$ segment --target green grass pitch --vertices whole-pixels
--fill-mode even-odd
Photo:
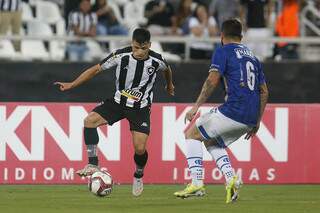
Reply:
[[[131,185],[116,185],[111,196],[102,198],[97,197],[89,193],[85,185],[0,185],[0,213],[94,213],[98,212],[113,213],[193,213],[204,213],[208,212],[213,213],[275,213],[320,213],[320,185],[246,185],[242,188],[239,201],[235,203],[227,205],[224,202],[224,187],[221,185],[206,185],[207,195],[201,198],[178,199],[173,196],[173,192],[182,189],[183,185],[146,185],[142,196],[137,198],[131,195]]]

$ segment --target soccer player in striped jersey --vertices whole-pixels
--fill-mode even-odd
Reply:
[[[213,55],[208,77],[196,102],[191,110],[187,112],[185,119],[191,121],[196,114],[199,108],[207,99],[212,93],[221,81],[224,85],[227,95],[225,103],[198,118],[195,123],[185,134],[187,151],[186,155],[189,168],[191,173],[192,181],[185,189],[174,193],[175,196],[184,198],[192,196],[203,196],[205,193],[203,182],[203,168],[202,164],[203,154],[201,141],[203,141],[208,151],[215,161],[217,166],[225,177],[226,183],[226,204],[237,200],[241,181],[236,175],[229,159],[228,154],[225,149],[232,143],[242,136],[246,134],[245,138],[248,139],[257,132],[268,98],[268,91],[261,65],[259,61],[247,47],[241,44],[242,34],[242,25],[237,19],[231,19],[225,21],[222,25],[221,41],[223,46],[217,49]]]
[[[60,91],[65,91],[76,87],[87,81],[99,73],[108,71],[111,67],[116,67],[116,91],[113,98],[105,100],[102,104],[98,105],[84,120],[84,137],[87,150],[89,164],[84,168],[76,172],[81,176],[89,176],[94,172],[99,170],[97,152],[97,146],[99,139],[97,131],[97,127],[108,124],[111,125],[120,120],[125,118],[129,121],[135,153],[134,158],[136,169],[134,173],[132,192],[134,196],[139,196],[143,190],[143,185],[142,178],[144,174],[144,168],[148,159],[148,153],[146,149],[146,145],[150,129],[150,110],[153,97],[153,86],[158,73],[163,73],[166,81],[166,89],[169,95],[174,95],[174,87],[172,79],[172,72],[170,67],[164,58],[159,54],[151,50],[150,32],[145,29],[139,28],[133,32],[132,42],[131,46],[121,49],[116,50],[98,64],[84,71],[78,78],[71,82],[56,82],[55,84],[60,86]]]

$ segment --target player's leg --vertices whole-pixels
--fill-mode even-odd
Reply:
[[[233,201],[237,200],[239,193],[239,188],[241,187],[242,183],[237,176],[236,176],[227,152],[225,148],[218,144],[215,139],[211,139],[213,140],[206,141],[204,142],[207,149],[210,154],[215,161],[217,167],[221,172],[224,176],[226,185],[226,203],[229,203]]]
[[[192,196],[203,196],[205,193],[203,182],[204,177],[203,176],[203,164],[202,166],[203,155],[202,140],[204,140],[204,138],[196,125],[194,125],[190,128],[189,128],[185,134],[186,157],[187,158],[188,166],[192,180],[193,181],[189,184],[187,186],[184,190],[175,192],[174,195],[178,197],[186,198]]]
[[[132,192],[134,196],[140,196],[143,190],[143,180],[142,180],[144,173],[144,169],[148,159],[148,153],[146,149],[146,145],[148,137],[148,135],[144,133],[135,131],[132,131],[132,135],[134,148],[135,152],[134,157],[134,161],[136,165],[136,168],[134,174],[133,185]]]
[[[225,178],[226,183],[230,182],[234,175],[235,175],[234,170],[231,165],[231,160],[230,162],[229,156],[227,152],[224,147],[219,146],[215,139],[210,139],[212,140],[205,141],[204,143],[208,151],[214,160],[215,160],[217,167],[221,171]]]
[[[84,138],[87,150],[88,160],[88,164],[82,169],[76,172],[80,176],[88,176],[99,169],[98,164],[99,166],[98,160],[97,147],[99,140],[98,132],[97,131],[97,127],[106,124],[112,125],[115,122],[123,118],[122,112],[120,107],[112,100],[106,100],[106,101],[94,108],[88,115],[84,120]]]
[[[87,151],[88,163],[84,168],[76,172],[79,176],[88,176],[93,174],[94,172],[99,170],[98,164],[97,145],[99,141],[99,137],[98,134],[97,129],[100,125],[107,124],[107,122],[102,116],[95,112],[90,112],[88,116],[84,119],[84,138]]]
[[[133,181],[132,194],[135,196],[140,196],[143,190],[143,180],[142,180],[144,173],[144,169],[148,159],[148,153],[146,149],[146,145],[149,133],[150,133],[150,107],[146,107],[141,109],[129,109],[125,110],[125,116],[128,120],[130,124],[130,129],[132,133],[132,136],[135,153],[134,156],[134,161],[136,165],[136,169],[133,176]]]
[[[10,28],[10,14],[12,13],[8,12],[0,12],[0,35],[6,35],[6,34]]]
[[[226,192],[227,190],[226,202],[229,203],[236,200],[238,197],[238,189],[240,188],[241,182],[235,174],[234,170],[232,166],[227,152],[225,149],[226,147],[235,141],[244,134],[250,129],[247,125],[237,122],[225,116],[216,109],[210,111],[210,119],[202,120],[205,122],[197,122],[199,129],[202,127],[207,133],[210,137],[210,139],[205,141],[205,145],[208,151],[216,162],[217,166],[223,174],[225,178],[226,182]]]
[[[17,12],[12,12],[12,31],[13,35],[18,35],[20,34],[20,30],[22,23],[22,12],[20,11],[15,11]],[[19,41],[14,41],[13,44],[16,51],[20,51],[21,49],[21,42]]]

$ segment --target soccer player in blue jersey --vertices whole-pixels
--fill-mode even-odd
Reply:
[[[208,77],[204,83],[200,95],[191,110],[187,112],[185,119],[191,121],[196,114],[199,108],[208,98],[213,92],[220,82],[223,84],[226,92],[226,98],[225,103],[198,118],[195,123],[185,134],[187,151],[186,156],[192,179],[192,181],[184,190],[173,193],[175,196],[184,198],[192,196],[203,196],[205,192],[203,181],[203,173],[202,160],[203,158],[202,141],[215,161],[217,166],[224,175],[226,183],[226,204],[237,200],[241,181],[235,174],[234,170],[231,165],[228,154],[225,149],[232,143],[242,136],[246,134],[245,139],[249,139],[258,131],[260,123],[268,98],[268,91],[263,71],[260,62],[247,47],[241,44],[242,34],[242,25],[237,19],[231,19],[225,21],[222,25],[221,39],[222,47],[218,48],[213,55]]]

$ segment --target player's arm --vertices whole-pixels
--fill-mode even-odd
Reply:
[[[269,94],[268,88],[266,83],[264,83],[260,85],[260,106],[259,115],[256,126],[253,128],[246,134],[245,139],[247,139],[247,140],[251,137],[256,134],[256,133],[259,129],[261,120],[268,100]]]
[[[207,101],[207,100],[214,91],[219,84],[221,76],[218,70],[211,70],[206,80],[203,85],[200,95],[198,97],[196,102],[192,108],[186,115],[185,119],[191,121],[196,114],[200,106]]]
[[[268,92],[267,84],[265,83],[261,85],[260,86],[260,112],[258,122],[259,124],[260,122],[265,109],[265,107],[267,103],[269,95],[269,90]]]
[[[172,75],[172,71],[169,65],[163,72],[164,77],[166,81],[166,86],[165,88],[170,95],[174,96],[174,87]]]
[[[59,85],[60,90],[63,91],[71,89],[76,87],[89,80],[94,77],[94,76],[100,72],[101,72],[101,68],[100,64],[97,64],[87,69],[77,78],[74,81],[70,82],[55,82],[54,85]]]

